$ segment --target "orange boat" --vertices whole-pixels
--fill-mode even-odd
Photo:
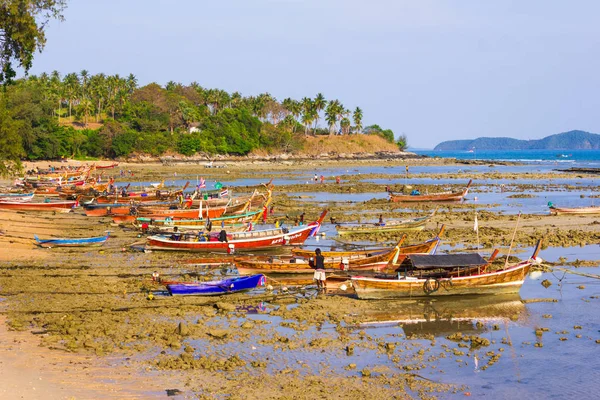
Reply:
[[[467,184],[466,188],[460,191],[450,191],[431,194],[421,194],[417,193],[408,195],[396,194],[390,192],[389,194],[391,202],[434,202],[455,201],[459,201],[463,199],[467,194],[472,183],[472,179]]]

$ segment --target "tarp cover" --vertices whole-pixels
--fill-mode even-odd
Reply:
[[[429,255],[410,255],[409,257],[414,267],[418,269],[448,268],[465,267],[483,265],[487,263],[479,254],[473,253],[475,254],[451,254]]]

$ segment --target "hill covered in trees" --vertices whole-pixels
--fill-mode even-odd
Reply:
[[[589,149],[600,149],[600,135],[578,130],[575,130],[549,136],[538,140],[522,140],[504,137],[498,138],[489,138],[483,137],[472,140],[462,140],[446,141],[435,146],[434,150],[445,151],[467,151],[471,149],[486,150],[562,150]]]
[[[338,100],[327,100],[322,94],[297,100],[289,98],[279,101],[267,93],[246,97],[237,92],[229,93],[223,90],[206,88],[195,82],[188,85],[169,81],[164,87],[154,82],[139,88],[135,75],[124,77],[101,74],[91,75],[86,70],[62,76],[57,72],[17,80],[0,94],[0,131],[12,132],[10,142],[22,158],[33,160],[66,157],[93,157],[112,158],[140,154],[159,156],[168,152],[190,156],[198,153],[244,155],[256,151],[263,153],[301,153],[308,137],[327,137],[341,135],[377,135],[403,149],[407,146],[405,137],[395,142],[393,132],[375,125],[363,127],[363,111],[357,106],[352,112]]]

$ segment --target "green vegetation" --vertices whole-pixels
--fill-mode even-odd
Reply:
[[[0,83],[10,82],[16,75],[13,65],[15,61],[26,71],[31,69],[34,52],[43,49],[46,41],[44,30],[48,21],[53,18],[62,19],[61,13],[65,6],[65,0],[1,0],[0,8]]]
[[[350,112],[337,100],[327,101],[322,94],[299,101],[288,98],[280,102],[267,93],[256,96],[244,97],[236,92],[231,94],[219,89],[207,89],[196,83],[188,85],[170,82],[163,87],[155,83],[138,88],[136,77],[131,74],[125,78],[120,76],[90,75],[86,69],[77,74],[69,73],[63,77],[57,72],[17,80],[1,95],[4,101],[3,113],[10,117],[5,124],[18,123],[24,152],[18,154],[31,160],[63,157],[125,157],[138,152],[158,156],[168,152],[176,152],[189,156],[199,153],[244,155],[256,150],[271,152],[287,152],[301,150],[306,136],[327,135],[345,135],[362,132],[362,110],[357,107],[352,115],[354,126],[350,122]],[[393,132],[374,125],[364,129],[364,133],[382,136],[391,143],[395,143]],[[328,129],[318,129],[319,113],[324,114]]]

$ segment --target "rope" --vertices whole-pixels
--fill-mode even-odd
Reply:
[[[586,277],[594,279],[600,279],[600,275],[580,272],[560,267],[556,267],[546,264],[540,264],[541,266],[554,270],[558,270],[563,272]]]

